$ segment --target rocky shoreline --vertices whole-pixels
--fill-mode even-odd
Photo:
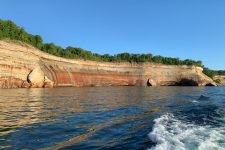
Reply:
[[[91,86],[169,86],[173,85],[182,86],[216,86],[216,83],[209,77],[202,73],[203,69],[201,67],[189,66],[184,66],[166,65],[151,63],[120,63],[100,62],[80,60],[72,60],[54,56],[43,52],[31,46],[21,42],[9,41],[3,40],[5,41],[0,41],[0,88],[26,88],[49,87],[76,86],[74,87]]]
[[[218,86],[224,86],[225,84],[225,76],[221,75],[216,75],[218,76],[214,76],[213,79],[215,81],[216,81]]]

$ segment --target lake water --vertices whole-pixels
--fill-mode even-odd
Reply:
[[[75,149],[79,150],[84,149],[95,149],[99,150],[108,149],[119,149],[123,150],[130,149],[175,150],[198,150],[225,150],[225,87],[119,87],[102,87],[74,88],[35,89],[0,89],[0,149]]]

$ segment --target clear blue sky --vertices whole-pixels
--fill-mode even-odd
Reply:
[[[122,52],[137,53],[150,53],[163,56],[178,57],[182,59],[189,58],[197,60],[202,60],[205,66],[214,69],[225,69],[225,0],[1,0],[0,7],[0,18],[13,20],[17,24],[25,28],[29,33],[41,35],[45,42],[52,42],[63,47],[70,46],[80,47],[101,54],[105,53],[114,54]]]

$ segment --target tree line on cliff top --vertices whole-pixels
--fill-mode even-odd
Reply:
[[[73,47],[69,46],[65,48],[58,46],[53,43],[44,43],[41,36],[39,35],[33,35],[26,32],[25,29],[18,26],[14,23],[12,21],[8,20],[5,21],[0,19],[0,39],[5,39],[16,40],[24,42],[29,44],[43,51],[53,55],[71,59],[80,59],[97,61],[112,62],[151,62],[164,64],[169,65],[193,65],[197,66],[204,67],[201,61],[197,61],[189,59],[183,60],[178,59],[180,58],[175,58],[158,56],[154,56],[151,54],[140,54],[122,53],[114,55],[104,54],[102,55],[85,50],[81,48]],[[204,68],[204,73],[211,77],[215,75],[225,75],[225,71],[217,71],[211,70],[207,68]]]

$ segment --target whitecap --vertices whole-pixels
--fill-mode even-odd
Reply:
[[[149,138],[150,138],[152,142],[156,143],[157,144],[149,149],[150,150],[225,150],[225,127],[200,126],[195,124],[186,122],[178,119],[172,114],[166,114],[157,119],[154,120],[155,124],[154,124],[152,132],[149,133]]]

